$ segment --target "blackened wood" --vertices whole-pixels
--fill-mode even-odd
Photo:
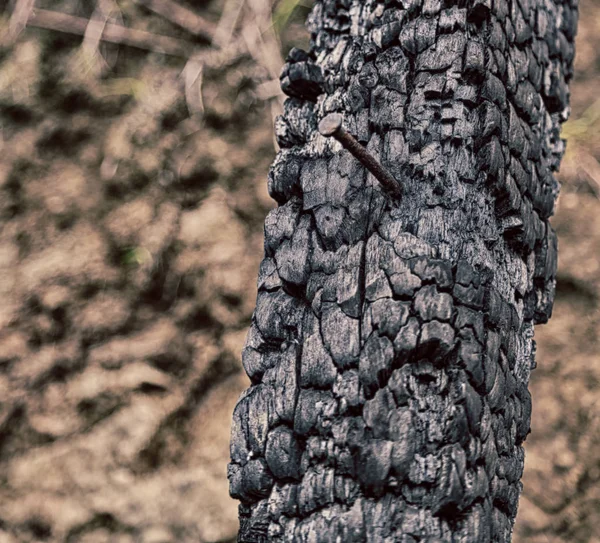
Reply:
[[[312,38],[309,52],[294,51],[282,75],[283,90],[291,96],[275,129],[282,148],[269,174],[269,190],[280,206],[267,217],[257,305],[242,359],[253,383],[235,408],[229,474],[232,495],[241,500],[239,541],[358,542],[510,542],[521,486],[524,457],[522,445],[530,426],[531,400],[527,385],[534,360],[533,326],[550,318],[556,279],[556,237],[549,223],[558,189],[554,175],[565,147],[558,134],[568,112],[568,83],[572,75],[577,10],[575,0],[479,0],[460,4],[429,0],[390,2],[319,0],[308,19]],[[341,115],[345,129],[403,186],[402,199],[393,199],[351,154],[318,134],[318,123],[329,114]]]

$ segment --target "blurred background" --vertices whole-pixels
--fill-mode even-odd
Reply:
[[[240,392],[248,385],[239,356],[254,305],[264,216],[274,204],[267,195],[267,170],[275,154],[272,124],[283,103],[277,78],[285,55],[292,46],[307,47],[309,37],[302,26],[310,5],[294,0],[206,0],[0,0],[0,543],[29,542],[146,543],[235,541],[238,505],[228,497],[226,470],[231,412]],[[553,320],[537,329],[538,365],[531,382],[534,405],[532,432],[526,443],[525,487],[515,530],[515,542],[600,542],[600,313],[600,0],[582,0],[571,118],[563,132],[569,143],[561,172],[562,190],[554,222],[560,239],[559,278]]]

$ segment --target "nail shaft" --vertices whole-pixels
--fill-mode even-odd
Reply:
[[[402,194],[401,186],[398,182],[381,164],[375,157],[350,134],[342,127],[342,115],[335,113],[331,113],[322,119],[319,124],[319,132],[326,137],[333,137],[343,145],[360,163],[364,165],[375,178],[379,181],[383,188],[396,198],[400,198]]]

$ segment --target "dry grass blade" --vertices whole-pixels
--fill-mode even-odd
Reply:
[[[96,7],[90,18],[84,34],[82,48],[86,49],[89,53],[95,53],[97,50],[101,41],[104,28],[108,20],[108,16],[103,9],[99,1]]]
[[[213,46],[220,48],[224,47],[231,42],[235,27],[239,18],[241,12],[244,5],[244,0],[228,0],[225,5],[223,12],[216,29],[213,38]]]
[[[123,19],[119,7],[114,0],[98,0],[96,7],[92,15],[84,36],[81,48],[83,53],[89,63],[100,73],[115,66],[118,56],[118,48],[109,48],[101,42],[105,27],[108,23],[119,24],[123,24]]]
[[[188,109],[192,115],[204,113],[204,103],[202,95],[202,86],[203,82],[204,68],[215,68],[224,69],[243,55],[247,53],[247,48],[242,38],[228,42],[224,48],[219,48],[216,46],[200,51],[193,55],[188,61],[182,72],[184,83],[186,102]]]
[[[172,0],[134,0],[137,4],[141,5],[154,12],[176,25],[187,31],[193,35],[203,39],[208,42],[212,42],[215,29],[214,25],[204,19],[192,11],[180,5]]]
[[[281,45],[277,36],[273,28],[270,3],[264,0],[249,0],[248,4],[254,15],[254,21],[258,31],[257,41],[260,52],[255,57],[256,62],[267,69],[272,78],[278,79],[281,68],[283,64],[283,59],[281,53]]]
[[[90,63],[96,67],[96,71],[101,72],[103,68],[107,66],[106,62],[99,51],[99,47],[101,42],[104,29],[108,21],[108,14],[104,11],[99,1],[94,12],[93,12],[85,31],[81,48],[84,55],[87,55],[91,62]]]
[[[10,41],[14,41],[25,27],[32,11],[34,7],[35,0],[17,0],[10,19],[8,32]]]
[[[600,198],[600,163],[590,154],[586,152],[578,152],[578,168],[585,178],[589,187],[597,198]]]
[[[110,23],[106,23],[101,39],[105,41],[120,44],[179,57],[187,58],[193,55],[195,47],[191,43],[171,37],[159,35]],[[30,26],[84,36],[88,25],[89,21],[83,18],[53,11],[39,9],[33,11],[27,23]]]
[[[283,59],[281,53],[281,45],[272,25],[272,15],[270,3],[263,0],[248,0],[248,4],[253,14],[254,24],[248,24],[244,25],[243,34],[247,44],[250,53],[258,65],[263,66],[269,75],[269,79],[274,80],[278,80],[280,71],[283,64]],[[283,93],[279,92],[275,98],[275,104],[271,108],[273,120],[283,111],[283,104],[284,98]]]
[[[184,79],[186,104],[191,115],[202,114],[204,111],[204,104],[202,94],[202,86],[204,66],[203,62],[198,59],[190,59],[186,64],[182,74]]]

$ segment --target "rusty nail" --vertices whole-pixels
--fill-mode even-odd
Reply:
[[[359,162],[365,166],[374,177],[378,179],[383,188],[396,198],[400,198],[402,194],[401,186],[398,182],[381,164],[375,157],[350,134],[342,127],[342,115],[335,113],[331,113],[321,120],[318,127],[320,134],[326,137],[333,137],[343,145]]]

